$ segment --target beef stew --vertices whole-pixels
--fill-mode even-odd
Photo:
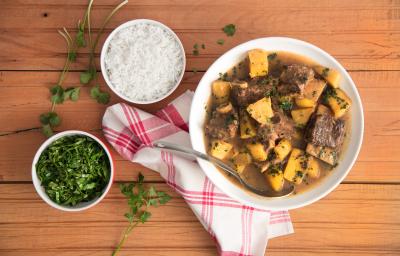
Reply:
[[[212,83],[212,94],[207,109],[208,117],[204,128],[207,148],[207,152],[228,164],[239,173],[244,175],[249,168],[256,169],[263,173],[265,178],[262,182],[266,182],[273,191],[280,191],[286,185],[294,185],[297,193],[305,190],[330,172],[338,163],[343,152],[349,127],[351,100],[339,87],[340,75],[337,71],[321,66],[300,55],[282,51],[276,52],[269,52],[259,49],[255,49],[248,52],[248,56],[242,61],[225,73],[221,73],[219,79]]]

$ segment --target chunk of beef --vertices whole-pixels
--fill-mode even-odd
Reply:
[[[318,114],[313,116],[309,122],[306,128],[305,134],[304,136],[306,141],[316,146],[323,146],[332,148],[336,148],[342,145],[344,139],[345,131],[345,125],[343,120],[335,120],[330,113],[324,113],[322,114]]]
[[[278,111],[274,113],[274,117],[271,118],[273,125],[274,130],[279,138],[285,138],[290,139],[293,135],[295,132],[295,125],[294,121],[287,116],[281,111]]]
[[[268,143],[268,145],[271,141],[275,142],[275,140],[279,138],[277,134],[274,129],[273,125],[269,123],[265,124],[258,127],[257,132],[257,138],[264,143]]]
[[[278,91],[281,95],[302,94],[307,83],[314,78],[315,73],[312,68],[302,65],[296,64],[288,65],[286,69],[284,69],[280,76],[281,83],[278,87]]]
[[[229,103],[221,106],[214,110],[208,123],[206,124],[205,131],[208,136],[219,139],[229,139],[235,137],[237,133],[239,125],[238,114],[236,110]]]
[[[246,106],[259,100],[264,97],[269,92],[273,90],[273,88],[272,84],[255,84],[251,83],[246,88],[242,85],[241,87],[239,83],[232,83],[231,96],[235,105],[242,107]]]
[[[264,143],[270,143],[271,141],[275,142],[278,139],[286,138],[290,140],[295,131],[295,123],[281,111],[277,111],[271,119],[272,122],[259,126],[257,130],[257,139]]]

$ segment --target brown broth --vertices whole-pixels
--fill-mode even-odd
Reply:
[[[302,64],[311,67],[319,64],[307,57],[290,52],[280,51],[269,52],[277,54],[276,58],[269,62],[269,69],[273,70],[280,65],[295,64]],[[322,182],[326,176],[327,176],[336,168],[318,159],[320,170],[320,177],[315,179],[305,176],[301,184],[295,186],[295,194],[298,194],[308,190],[316,186]],[[227,81],[231,81],[235,79],[239,79],[244,80],[248,78],[248,58],[246,58],[231,68],[222,75]],[[350,113],[347,113],[343,118],[345,121],[345,139],[340,151],[337,163],[339,163],[348,145],[350,132],[351,130]],[[301,139],[297,140],[293,137],[291,141],[292,146],[304,150],[306,145],[302,139],[303,135],[302,134]],[[212,98],[211,96],[206,107],[207,111],[206,123],[207,124],[213,110]],[[240,138],[236,137],[228,141],[238,148],[242,147],[242,142]],[[242,186],[238,183],[236,179],[232,177],[224,171],[217,168],[221,172],[236,185],[242,189]],[[209,152],[210,149],[210,141],[208,137],[204,136],[205,143]],[[286,179],[284,183],[290,183]],[[256,168],[249,165],[250,167],[245,168]],[[223,161],[230,164],[230,161]]]

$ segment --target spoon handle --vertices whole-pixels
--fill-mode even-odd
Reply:
[[[175,144],[167,142],[158,141],[153,143],[153,147],[159,148],[162,149],[166,149],[176,151],[183,153],[200,158],[207,161],[211,162],[217,165],[223,169],[227,172],[239,179],[240,182],[242,182],[241,179],[236,172],[231,167],[224,163],[220,160],[216,158],[200,152],[192,149]]]

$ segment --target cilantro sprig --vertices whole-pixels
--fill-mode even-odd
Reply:
[[[91,87],[91,97],[101,104],[107,104],[110,99],[110,95],[100,89],[97,79],[97,70],[94,58],[95,54],[94,53],[100,38],[103,32],[105,27],[109,22],[113,15],[123,6],[129,1],[127,0],[122,2],[111,11],[109,15],[105,18],[101,27],[97,34],[95,40],[92,40],[92,36],[90,18],[91,9],[93,4],[93,0],[90,0],[86,9],[83,19],[78,21],[77,26],[77,31],[74,40],[66,28],[58,31],[60,35],[64,38],[67,48],[67,57],[63,69],[60,74],[58,82],[54,86],[50,88],[50,100],[52,104],[49,112],[42,113],[40,116],[40,121],[42,125],[42,133],[48,137],[53,135],[53,129],[60,124],[61,120],[57,113],[55,111],[55,106],[63,103],[68,100],[75,102],[79,99],[81,86],[66,88],[66,89],[62,86],[68,73],[72,62],[76,62],[78,49],[83,48],[89,45],[90,49],[89,54],[89,62],[87,70],[80,74],[80,84],[85,85],[90,84],[91,80],[95,80],[95,84]]]
[[[116,248],[112,254],[114,256],[120,251],[122,247],[129,235],[135,227],[141,223],[145,223],[151,216],[151,213],[147,210],[151,206],[157,207],[157,206],[165,204],[172,199],[166,192],[156,190],[153,185],[146,189],[144,182],[144,177],[140,172],[136,183],[120,184],[120,189],[123,195],[128,199],[128,203],[129,209],[124,215],[127,219],[129,223],[128,227],[124,231],[121,239]]]

